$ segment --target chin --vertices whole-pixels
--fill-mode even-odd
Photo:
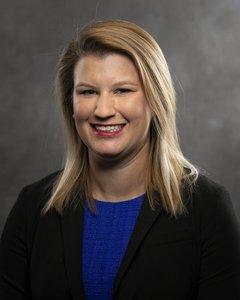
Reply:
[[[114,150],[116,151],[94,151],[94,154],[97,155],[98,158],[103,159],[114,159],[118,157],[119,157],[119,156],[122,152],[123,151],[118,151]]]
[[[119,156],[120,153],[118,152],[101,152],[103,153],[98,153],[99,156],[103,158],[113,158],[117,156]]]

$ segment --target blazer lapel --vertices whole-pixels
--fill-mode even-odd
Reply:
[[[74,300],[84,299],[84,290],[82,276],[82,251],[83,219],[83,206],[80,204],[74,209],[69,206],[65,209],[61,217],[62,232],[63,238],[63,244],[65,260],[67,276],[69,281],[69,286]]]
[[[84,299],[84,291],[82,271],[82,247],[83,225],[83,211],[82,200],[81,198],[80,203],[75,209],[68,207],[65,209],[61,217],[62,232],[63,238],[63,244],[65,259],[67,275],[69,282],[69,286],[74,300]],[[136,251],[141,242],[147,234],[157,217],[162,210],[162,204],[160,202],[155,211],[151,210],[148,200],[146,195],[145,195],[133,232],[131,236],[124,256],[115,278],[113,289],[113,299],[120,285],[122,277],[123,277],[129,265],[134,257]]]
[[[112,300],[114,298],[120,285],[122,279],[129,265],[134,257],[136,251],[138,247],[146,235],[156,219],[162,210],[162,202],[160,202],[154,212],[150,206],[146,194],[136,222],[133,232],[131,236],[124,256],[117,273],[115,279],[113,287]]]

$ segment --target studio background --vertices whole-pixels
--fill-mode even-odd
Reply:
[[[190,161],[201,168],[207,176],[225,186],[229,191],[238,216],[240,216],[240,89],[239,81],[240,77],[240,0],[187,0],[181,1],[177,0],[119,1],[114,0],[100,1],[78,0],[24,1],[1,1],[0,14],[1,25],[0,29],[1,45],[0,66],[1,86],[0,101],[1,123],[0,214],[0,234],[1,234],[6,218],[22,187],[33,182],[62,167],[64,144],[64,136],[60,125],[57,101],[54,95],[54,81],[58,56],[71,38],[75,30],[94,19],[108,19],[112,18],[125,19],[136,23],[147,30],[157,41],[162,49],[167,60],[177,93],[177,123],[180,142],[183,152]]]

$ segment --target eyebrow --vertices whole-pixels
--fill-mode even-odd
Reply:
[[[127,84],[135,86],[139,86],[138,84],[130,81],[121,81],[117,82],[112,85],[113,87],[119,85]],[[78,82],[75,87],[76,88],[82,86],[87,86],[92,87],[94,88],[95,86],[89,83],[85,82]]]

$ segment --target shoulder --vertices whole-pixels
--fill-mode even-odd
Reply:
[[[212,222],[217,219],[235,217],[235,213],[233,203],[231,199],[230,194],[226,187],[211,179],[205,174],[200,173],[196,181],[193,186],[193,192],[191,200],[194,215],[199,222],[205,223]]]
[[[214,181],[207,176],[203,174],[199,174],[199,176],[195,183],[193,190],[192,201],[192,211],[193,217],[197,226],[202,241],[206,239],[211,236],[216,238],[218,236],[222,238],[227,239],[231,236],[233,240],[237,241],[237,239],[239,244],[240,236],[240,227],[239,220],[235,211],[234,206],[229,193],[227,189],[222,185]]]
[[[61,173],[62,169],[60,169],[45,176],[25,186],[21,189],[17,199],[14,205],[15,208],[27,209],[29,213],[37,209],[49,198],[53,184],[58,175]]]
[[[205,213],[204,212],[204,211],[214,209],[218,209],[220,208],[232,206],[232,200],[231,202],[229,191],[222,185],[211,179],[207,176],[202,173],[199,173],[199,175],[196,181],[193,186],[193,205],[199,214]]]
[[[199,175],[195,183],[195,187],[194,185],[195,190],[198,194],[205,195],[206,195],[218,192],[222,192],[224,191],[228,193],[225,187],[219,183],[211,179],[206,175],[202,173],[199,173]]]
[[[46,200],[50,194],[52,184],[57,175],[62,171],[58,170],[34,182],[27,185],[22,188],[7,217],[2,235],[1,242],[4,243],[10,239],[16,240],[16,236],[18,236],[18,240],[24,240],[25,238],[24,233],[26,229],[28,233],[34,229],[34,225],[37,221],[39,213],[39,209],[41,206],[42,202]],[[31,236],[33,234],[28,234]]]
[[[33,182],[28,184],[29,185],[24,186],[22,190],[23,190],[29,194],[30,192],[30,194],[35,193],[33,194],[40,193],[45,193],[50,191],[54,182],[57,177],[62,171],[64,169],[60,169],[45,176]]]

